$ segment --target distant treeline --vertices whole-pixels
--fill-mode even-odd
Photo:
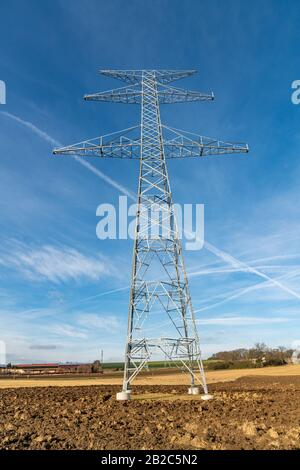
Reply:
[[[247,367],[247,363],[254,364],[258,367],[272,365],[283,365],[289,362],[293,353],[294,349],[289,349],[283,346],[279,346],[276,348],[270,348],[264,343],[256,343],[253,347],[248,349],[244,348],[237,349],[229,351],[223,351],[213,354],[207,361],[222,361],[228,363],[228,369],[231,363],[235,363],[240,362],[244,363],[244,367]]]

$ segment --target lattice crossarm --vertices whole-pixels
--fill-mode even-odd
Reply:
[[[248,153],[249,149],[247,145],[241,144],[229,144],[222,142],[218,142],[215,144],[204,144],[198,143],[190,144],[186,145],[186,144],[173,143],[165,142],[165,154],[166,158],[176,158],[199,157],[203,157],[212,155],[239,154],[244,153]]]
[[[162,86],[158,92],[158,96],[160,104],[168,104],[184,102],[201,101],[210,101],[215,99],[213,93],[203,93],[174,87],[170,86]]]
[[[138,83],[141,81],[142,75],[142,71],[132,70],[99,70],[100,74],[117,79],[133,84]]]
[[[110,90],[93,94],[88,94],[84,96],[84,100],[89,101],[114,102],[128,104],[141,104],[141,92],[138,88],[137,90],[135,85],[131,85],[133,86],[124,87]]]
[[[164,139],[165,157],[169,158],[202,157],[212,155],[218,155],[242,153],[248,153],[249,149],[248,145],[243,143],[231,143],[203,136],[198,135],[184,131],[180,131],[176,129],[166,126],[162,126],[168,135],[168,137]]]
[[[131,139],[128,134],[133,131],[140,128],[140,126],[136,126],[117,133],[110,134],[81,142],[69,146],[58,148],[53,150],[53,155],[65,155],[78,156],[91,157],[114,158],[119,158],[140,159],[140,147],[141,149],[140,137]]]
[[[143,70],[100,70],[99,72],[103,75],[114,78],[133,84],[140,83],[143,77]],[[157,82],[165,84],[177,80],[188,77],[197,72],[194,70],[155,70],[151,71],[154,75]]]

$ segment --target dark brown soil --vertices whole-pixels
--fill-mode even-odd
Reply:
[[[117,402],[114,395],[120,388],[115,386],[49,387],[6,389],[0,390],[0,449],[300,449],[300,377],[246,377],[230,382],[211,385],[210,391],[214,396],[213,400],[205,402],[198,400],[180,400],[180,394],[186,393],[186,387],[148,386],[138,386],[134,388],[135,394],[158,392],[158,396],[164,393],[172,394],[177,399],[168,401],[154,400],[133,400],[129,402]]]

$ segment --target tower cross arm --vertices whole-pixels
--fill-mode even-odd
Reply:
[[[137,85],[132,85],[130,86],[114,89],[107,91],[84,95],[84,99],[87,101],[91,101],[112,102],[128,104],[141,104],[142,96],[142,90],[137,88]],[[213,93],[204,93],[162,85],[158,90],[157,95],[160,104],[168,104],[184,102],[199,101],[206,101],[215,99]]]
[[[99,72],[103,75],[124,81],[131,84],[141,83],[143,76],[143,70],[100,70]],[[196,73],[196,70],[153,70],[151,71],[147,71],[153,73],[157,82],[165,84],[177,80],[188,77]]]
[[[215,99],[213,93],[203,93],[174,87],[170,86],[163,86],[159,89],[158,94],[159,102],[162,104],[168,104],[184,102],[203,101],[210,101]]]
[[[141,104],[141,97],[142,93],[141,90],[137,89],[135,85],[123,87],[93,94],[88,94],[83,97],[87,101],[92,101],[113,102],[129,104]]]
[[[140,149],[141,145],[140,141],[140,137],[134,138],[130,138],[130,133],[141,127],[139,125],[120,132],[115,133],[80,142],[69,146],[53,149],[53,155],[66,155],[86,157],[118,158],[125,159],[136,159],[140,158]]]
[[[249,148],[248,144],[242,143],[231,143],[203,136],[198,135],[183,131],[179,131],[175,129],[165,126],[161,126],[170,134],[171,132],[172,138],[164,138],[165,157],[170,158],[205,157],[203,156],[243,153],[249,153]]]

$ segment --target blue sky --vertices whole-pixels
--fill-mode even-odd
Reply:
[[[52,157],[51,152],[57,141],[65,145],[129,127],[139,122],[139,107],[116,104],[83,102],[83,94],[114,88],[123,84],[97,74],[99,68],[134,69],[148,68],[197,69],[199,73],[177,85],[215,94],[215,102],[171,105],[162,108],[162,120],[170,126],[225,140],[248,142],[250,154],[169,162],[169,173],[175,202],[205,204],[205,246],[201,251],[185,253],[204,356],[219,350],[250,346],[257,341],[264,341],[272,346],[291,345],[300,338],[300,238],[299,181],[300,107],[291,103],[291,82],[300,78],[299,35],[300,6],[293,1],[225,1],[160,0],[120,1],[66,0],[1,2],[0,57],[0,77],[7,85],[7,105],[0,105],[0,340],[6,341],[8,361],[66,360],[83,361],[96,359],[103,348],[106,360],[122,359],[125,337],[132,245],[130,240],[103,241],[96,239],[96,208],[102,202],[117,204],[122,189],[136,192],[138,169],[135,161],[91,161],[100,175],[66,157]]]

